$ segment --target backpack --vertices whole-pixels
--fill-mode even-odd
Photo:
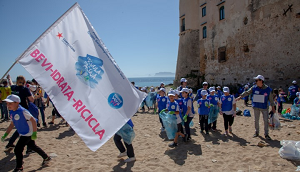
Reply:
[[[243,115],[247,117],[251,117],[250,110],[246,109],[245,109],[243,113]]]

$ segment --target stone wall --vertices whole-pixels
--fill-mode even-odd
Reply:
[[[291,84],[292,80],[297,80],[300,84],[300,5],[299,0],[245,0],[241,1],[229,0],[224,1],[219,7],[220,0],[212,0],[210,1],[200,0],[199,4],[206,2],[207,17],[199,17],[199,35],[194,37],[193,34],[180,35],[177,66],[176,71],[176,79],[189,72],[188,68],[194,70],[198,70],[198,86],[202,77],[211,84],[226,85],[239,83],[244,84],[249,82],[253,82],[253,77],[259,74],[263,75],[266,79],[266,83],[273,87],[281,87],[285,88]],[[219,21],[219,10],[220,6],[224,6],[225,10],[225,19]],[[184,67],[182,62],[185,58],[186,53],[193,56],[193,60],[189,59],[189,63]],[[202,29],[205,25],[207,28],[207,38],[202,39]],[[225,61],[220,61],[220,51],[225,50]],[[286,9],[292,4],[292,11]],[[194,40],[194,45],[187,40]],[[198,15],[203,7],[199,7]],[[193,48],[199,46],[198,51]],[[189,83],[188,85],[195,87]]]

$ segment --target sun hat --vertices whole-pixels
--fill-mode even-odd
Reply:
[[[264,77],[261,75],[257,75],[257,76],[252,79],[256,79],[255,80],[259,79],[263,81],[264,81]]]

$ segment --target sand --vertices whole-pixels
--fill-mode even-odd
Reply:
[[[41,167],[42,158],[35,153],[24,156],[24,171],[45,171],[49,172],[54,171],[64,172],[75,171],[145,171],[213,171],[236,171],[240,172],[259,171],[295,171],[300,162],[289,161],[280,157],[278,153],[281,140],[299,140],[299,134],[300,128],[299,121],[281,120],[284,125],[280,130],[270,130],[271,141],[266,140],[262,137],[252,138],[254,131],[254,124],[253,109],[250,107],[245,107],[241,100],[237,104],[242,111],[246,108],[251,110],[252,117],[236,116],[233,126],[233,134],[227,137],[222,135],[224,132],[223,117],[219,117],[216,132],[211,132],[210,135],[201,135],[198,123],[198,114],[194,119],[195,125],[191,128],[192,136],[192,140],[186,144],[179,138],[179,145],[175,148],[169,148],[168,144],[172,142],[168,140],[165,133],[160,133],[160,126],[158,115],[154,115],[152,110],[148,113],[137,113],[132,119],[135,125],[134,129],[136,133],[136,137],[133,142],[134,149],[137,161],[130,163],[124,163],[124,159],[117,159],[119,153],[112,139],[95,152],[89,150],[78,136],[64,124],[59,124],[60,119],[56,119],[54,125],[38,129],[38,138],[35,142],[46,152],[54,158],[48,167]],[[4,152],[4,148],[7,143],[8,139],[4,143],[0,143],[0,171],[12,171],[15,166],[15,157],[13,151],[9,152]],[[2,136],[10,122],[2,122],[0,125],[0,135]],[[268,146],[264,147],[258,147],[257,144],[261,141],[265,141]],[[260,135],[263,135],[263,121],[261,116],[260,123]],[[45,111],[47,117],[51,115],[52,107],[50,106]],[[284,104],[284,109],[291,106],[287,104]],[[295,128],[288,127],[295,124]],[[47,123],[51,120],[47,118]],[[12,133],[8,136],[11,137]]]

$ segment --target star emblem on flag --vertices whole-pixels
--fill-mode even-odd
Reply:
[[[55,36],[59,37],[59,39],[64,36],[61,35],[63,34],[58,32],[58,35]]]

